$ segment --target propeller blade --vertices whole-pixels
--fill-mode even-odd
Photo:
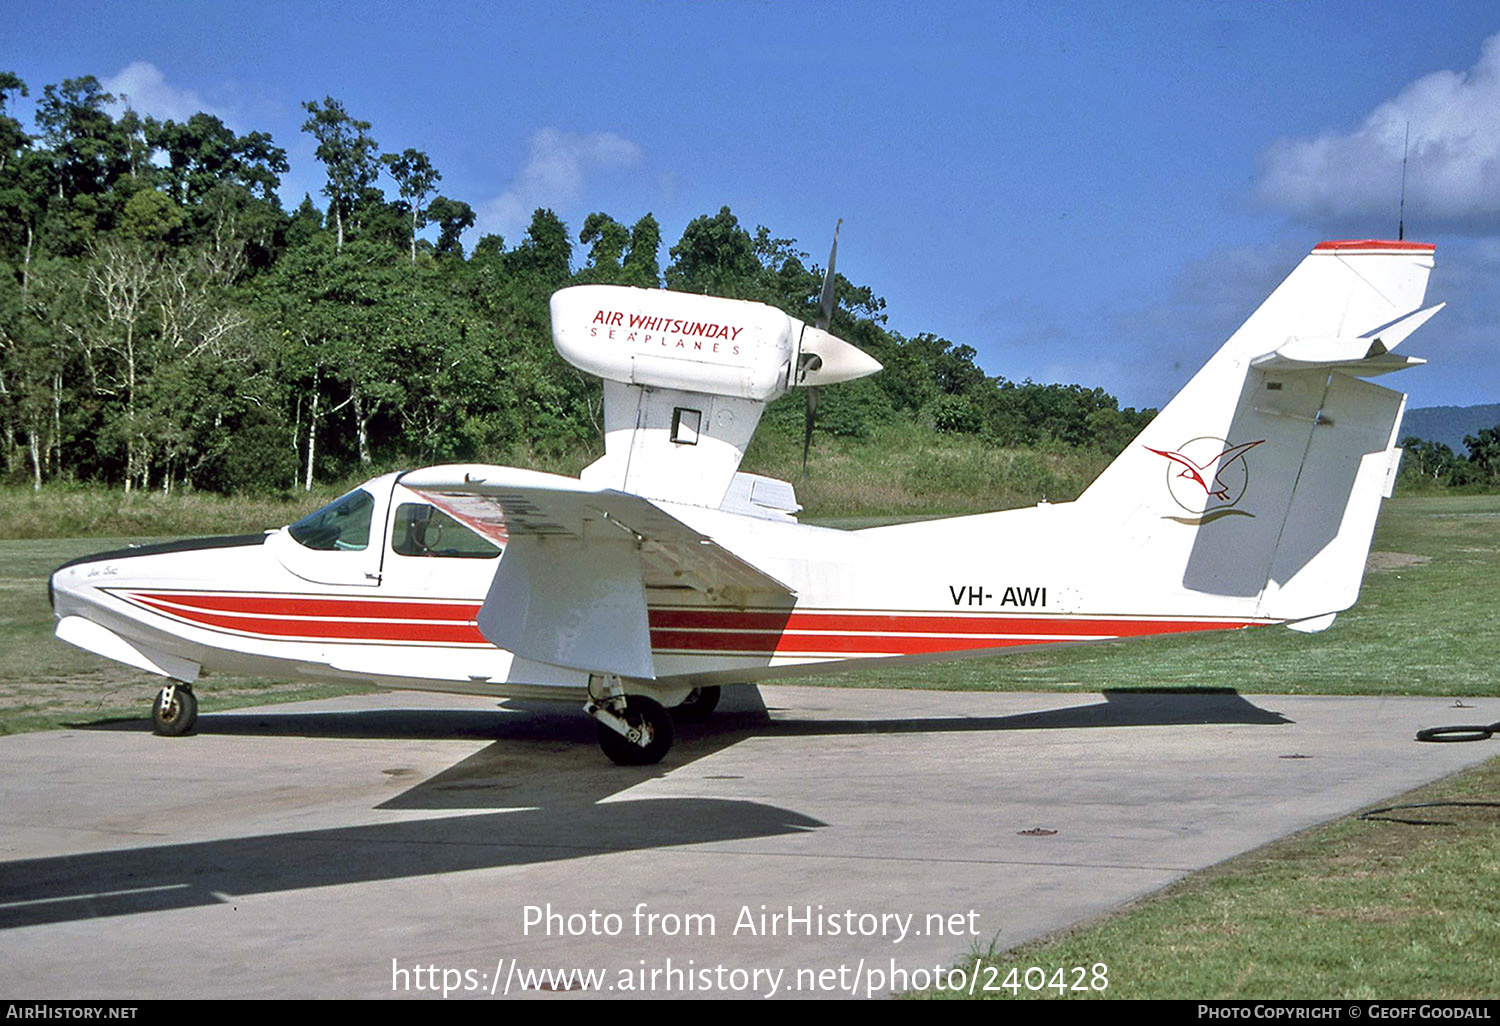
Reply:
[[[802,478],[806,480],[808,458],[816,411],[818,390],[816,386],[809,386],[805,388],[806,402],[804,441],[804,448],[802,456]]]
[[[834,239],[831,248],[828,266],[826,270],[820,302],[819,314],[815,326],[824,331],[828,330],[835,305],[834,287],[835,279],[835,265],[839,231],[842,223],[841,217],[836,224]]]
[[[829,328],[835,306],[835,268],[838,237],[842,222],[841,217],[837,222],[823,285],[818,316],[815,327],[824,333]],[[807,476],[807,466],[817,407],[817,387],[809,384],[805,387],[806,403],[803,456],[801,477],[805,480]],[[822,358],[814,355],[815,364],[809,365],[822,366]]]

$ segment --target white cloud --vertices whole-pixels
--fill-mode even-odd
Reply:
[[[575,203],[582,198],[588,177],[596,171],[629,167],[639,162],[642,151],[637,144],[613,133],[572,134],[545,127],[533,136],[526,164],[504,193],[479,205],[476,215],[476,228],[479,233],[498,232],[510,243],[518,240],[530,223],[533,212],[539,207],[557,208]]]
[[[1392,218],[1398,205],[1404,135],[1410,124],[1410,154],[1406,199],[1407,219],[1428,229],[1438,224],[1463,230],[1491,231],[1500,226],[1500,37],[1499,33],[1484,41],[1479,60],[1465,72],[1437,71],[1415,81],[1375,108],[1353,132],[1325,132],[1312,139],[1281,139],[1264,151],[1254,195],[1265,204],[1311,219],[1376,216]]]
[[[224,117],[194,92],[174,87],[167,82],[164,74],[153,63],[135,60],[115,75],[103,79],[102,84],[107,91],[115,95],[117,100],[109,109],[114,116],[119,116],[127,106],[141,115],[150,115],[160,120],[184,122],[194,114],[203,111]]]

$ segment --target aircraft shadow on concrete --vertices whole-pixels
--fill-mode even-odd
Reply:
[[[1230,689],[1105,690],[1102,702],[1003,716],[948,716],[846,719],[799,716],[796,710],[768,709],[757,686],[726,687],[719,709],[708,721],[678,723],[675,747],[661,766],[630,769],[606,765],[595,745],[596,725],[572,706],[555,702],[508,700],[501,709],[439,709],[300,712],[293,709],[205,714],[199,718],[197,733],[206,735],[413,740],[486,739],[494,743],[377,806],[384,809],[503,809],[589,805],[642,781],[688,766],[749,738],[1013,731],[1219,724],[1277,725],[1291,722],[1279,713],[1261,709]],[[113,721],[93,729],[143,729],[143,721]],[[416,770],[394,765],[383,770],[397,784]]]
[[[23,860],[0,864],[0,929],[227,903],[236,896],[566,860],[605,853],[781,835],[815,829],[825,824],[799,813],[747,800],[659,798],[314,830]]]
[[[385,810],[507,809],[495,812],[0,862],[0,929],[224,903],[234,896],[564,860],[607,853],[776,836],[815,830],[827,825],[801,813],[754,801],[696,797],[603,801],[617,793],[691,764],[749,737],[895,734],[1240,723],[1272,725],[1291,722],[1277,713],[1261,710],[1233,691],[1179,693],[1106,691],[1103,702],[1001,717],[921,717],[879,720],[798,718],[794,712],[767,710],[757,688],[728,688],[721,713],[705,724],[684,724],[667,766],[632,768],[605,766],[593,743],[594,725],[575,711],[547,703],[507,703],[507,710],[223,713],[200,717],[200,733],[305,737],[406,738],[488,737],[495,743],[376,806]],[[416,770],[395,765],[382,770],[395,788]]]
[[[1220,724],[1275,725],[1292,723],[1283,714],[1259,708],[1232,689],[1104,689],[1104,702],[1004,716],[907,718],[860,720],[775,718],[763,733],[794,735],[937,733],[941,732],[1034,730]]]
[[[438,774],[424,778],[376,807],[405,810],[575,808],[590,805],[636,784],[686,767],[749,738],[1013,731],[1219,724],[1277,725],[1291,722],[1279,713],[1261,709],[1230,689],[1105,690],[1102,702],[1003,716],[943,716],[892,718],[817,718],[788,709],[767,709],[758,687],[727,687],[719,709],[708,721],[678,723],[676,744],[662,766],[636,768],[608,766],[595,746],[596,725],[572,706],[553,702],[508,700],[502,709],[443,709],[300,712],[293,709],[205,714],[199,718],[198,734],[272,737],[442,740],[482,739],[494,742]],[[394,787],[418,772],[414,768],[396,765],[382,769]],[[144,723],[115,721],[95,729],[142,729]]]
[[[1276,725],[1292,722],[1279,713],[1259,708],[1231,688],[1104,688],[1102,702],[1003,716],[949,716],[845,719],[799,716],[795,709],[768,709],[755,686],[731,686],[724,689],[724,700],[708,722],[677,724],[679,744],[725,739],[714,751],[751,735],[805,736],[883,733],[895,734],[1217,724]],[[247,713],[230,711],[202,715],[195,734],[436,740],[474,738],[491,740],[553,742],[560,750],[595,740],[596,725],[568,703],[508,700],[498,710],[393,709],[303,712],[290,706]],[[88,730],[140,730],[148,721],[134,718],[79,726]]]

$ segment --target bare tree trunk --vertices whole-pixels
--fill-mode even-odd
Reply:
[[[33,468],[33,489],[35,493],[40,491],[42,481],[40,455],[38,440],[38,433],[34,417],[31,427],[28,433],[30,454]]]
[[[59,472],[61,464],[61,441],[62,437],[60,421],[60,413],[62,402],[62,378],[60,369],[54,371],[53,380],[53,413],[52,434],[49,442],[48,469],[54,476]]]
[[[294,427],[292,438],[292,445],[294,456],[294,471],[292,476],[291,487],[295,489],[300,470],[300,443],[302,400],[300,395],[296,399]]]
[[[315,375],[311,404],[308,432],[306,475],[304,485],[304,492],[310,492],[313,479],[313,473],[315,454],[316,420],[319,396],[318,391],[317,376]]]
[[[137,461],[136,448],[135,396],[136,372],[133,342],[133,322],[127,322],[126,331],[127,387],[126,392],[127,456],[124,490],[126,495],[130,494]]]
[[[93,255],[88,272],[105,307],[101,319],[106,326],[118,326],[123,337],[117,350],[125,360],[125,380],[123,386],[126,439],[125,493],[129,494],[139,473],[138,460],[139,427],[137,414],[139,360],[136,350],[136,325],[144,314],[159,277],[151,255],[140,247],[107,241]]]
[[[367,466],[373,461],[369,450],[368,429],[368,418],[365,414],[361,396],[357,389],[351,395],[356,424],[357,444],[358,457],[362,466]]]

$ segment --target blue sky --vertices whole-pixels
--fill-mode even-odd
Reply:
[[[746,225],[795,239],[821,263],[836,219],[844,218],[839,269],[886,298],[891,327],[908,334],[927,330],[975,348],[987,373],[1105,387],[1132,405],[1160,405],[1319,239],[1395,236],[1403,125],[1412,123],[1406,236],[1439,245],[1429,297],[1452,304],[1407,345],[1433,363],[1400,376],[1415,406],[1500,402],[1500,287],[1500,9],[1493,3],[597,3],[149,3],[22,0],[8,11],[0,61],[32,88],[91,73],[146,114],[179,118],[205,108],[240,131],[265,130],[290,153],[283,195],[290,205],[323,185],[299,104],[331,95],[367,122],[383,151],[422,148],[443,174],[440,190],[480,211],[480,229],[518,240],[533,207],[552,206],[576,232],[589,212],[602,209],[624,223],[654,212],[669,246],[692,217],[729,205]]]

